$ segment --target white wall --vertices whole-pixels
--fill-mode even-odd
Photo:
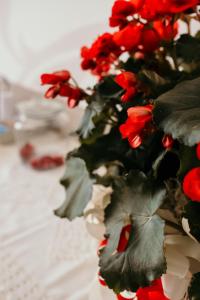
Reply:
[[[80,72],[79,61],[79,50],[82,45],[91,43],[97,34],[101,33],[107,30],[108,19],[112,5],[113,0],[0,0],[0,73],[4,75],[10,80],[35,88],[39,88],[39,75],[45,71],[55,70],[61,68],[67,68],[71,69],[79,80],[85,83],[89,80],[86,72]]]

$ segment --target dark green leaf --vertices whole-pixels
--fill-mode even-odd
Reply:
[[[183,178],[189,170],[190,170],[195,167],[200,167],[200,161],[197,157],[196,152],[196,146],[190,147],[183,145],[181,145],[179,150],[180,164],[180,168],[178,173],[179,177]]]
[[[164,132],[172,135],[174,139],[178,139],[186,145],[191,146],[199,142],[200,140],[200,77],[193,80],[181,82],[173,89],[166,93],[162,95],[156,100],[156,104],[153,113],[155,122]]]
[[[185,207],[183,216],[187,219],[189,224],[190,230],[191,235],[194,236],[200,243],[200,203],[196,202],[194,202],[190,201]]]
[[[90,102],[91,101],[88,105],[86,109],[80,126],[77,132],[81,137],[81,138],[85,139],[89,137],[89,136],[95,128],[96,124],[95,119],[96,118],[101,114],[103,109],[105,105],[105,103],[98,93],[94,93],[90,98]]]
[[[163,251],[164,235],[164,221],[155,213],[161,205],[165,196],[165,188],[161,186],[154,180],[145,176],[143,172],[135,171],[128,174],[127,179],[119,179],[114,186],[114,192],[112,196],[111,204],[106,208],[105,213],[106,235],[108,238],[108,245],[102,251],[100,258],[100,271],[108,286],[118,292],[124,290],[128,290],[135,291],[138,286],[145,286],[150,285],[153,280],[160,277],[166,270],[166,265]],[[130,235],[127,248],[124,252],[116,252],[118,245],[120,236],[122,229],[128,222],[132,224]]]
[[[62,179],[61,178],[61,183],[64,187],[66,191],[66,197],[65,201],[60,208],[56,209],[55,212],[56,215],[62,218],[67,218],[71,220],[82,215],[84,209],[91,198],[92,190],[92,181],[89,176],[85,163],[82,159],[70,157],[66,162],[66,170],[64,175]]]
[[[99,138],[98,138],[94,144],[83,144],[77,149],[68,155],[79,157],[83,159],[86,163],[88,170],[92,171],[104,164],[108,162],[117,160],[121,162],[124,166],[126,170],[134,169],[139,169],[147,173],[151,168],[153,161],[155,160],[162,148],[162,145],[160,141],[161,137],[161,133],[157,132],[144,141],[143,146],[137,149],[132,149],[127,141],[122,139],[118,128],[113,128],[110,133]]]
[[[185,62],[187,63],[196,62],[200,61],[200,41],[199,39],[187,34],[183,34],[177,41],[176,46],[176,53],[177,57],[181,58]]]
[[[112,76],[107,76],[101,81],[100,82],[100,83],[95,86],[95,90],[98,92],[101,97],[106,99],[108,100],[111,98],[119,98],[122,93],[123,93],[123,89],[116,83],[115,84],[114,77]]]
[[[200,300],[200,273],[196,273],[193,277],[191,284],[189,288],[189,299],[192,300]]]

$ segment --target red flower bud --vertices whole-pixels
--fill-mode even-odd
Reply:
[[[200,202],[200,167],[195,167],[197,168],[194,168],[188,172],[183,181],[183,190],[186,196],[187,196],[192,200],[198,202]]]
[[[173,147],[174,141],[171,135],[164,135],[163,139],[162,140],[163,147],[167,149],[171,149]]]

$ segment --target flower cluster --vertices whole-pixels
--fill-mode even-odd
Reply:
[[[166,260],[164,223],[173,228],[185,239],[182,218],[187,218],[190,226],[190,233],[196,240],[200,241],[198,214],[200,202],[200,161],[199,118],[200,105],[198,96],[200,92],[200,64],[199,60],[200,38],[199,33],[192,35],[191,25],[200,19],[198,8],[199,0],[115,0],[109,21],[112,32],[107,32],[99,36],[89,47],[83,46],[81,50],[81,66],[83,70],[88,70],[98,79],[93,89],[82,90],[67,70],[41,75],[41,84],[51,86],[45,94],[45,98],[53,98],[59,95],[67,98],[69,107],[74,108],[81,100],[85,100],[87,107],[78,132],[81,144],[79,148],[68,155],[67,175],[70,179],[62,182],[66,189],[76,190],[72,200],[67,199],[67,203],[59,209],[58,216],[71,219],[73,215],[81,216],[83,204],[89,201],[88,190],[92,183],[112,185],[113,193],[104,215],[105,219],[106,233],[98,251],[100,258],[99,282],[116,291],[118,300],[134,299],[136,294],[138,300],[168,300],[162,287],[163,275],[166,271]],[[63,163],[56,157],[46,157],[34,162],[34,167],[50,165]],[[21,153],[24,159],[29,159],[33,149],[28,145]],[[181,34],[179,25],[180,21],[185,23],[187,33]],[[103,176],[96,173],[98,167],[106,168]],[[170,213],[175,221],[165,218]],[[79,175],[74,169],[81,166]],[[162,217],[156,213],[162,208]],[[188,293],[186,289],[181,298]]]
[[[53,86],[49,88],[45,94],[45,96],[48,100],[50,98],[54,98],[58,95],[69,98],[68,99],[68,105],[71,109],[72,108],[78,105],[79,101],[83,99],[85,95],[85,94],[82,89],[70,83],[69,80],[71,79],[71,75],[69,71],[65,70],[61,70],[63,71],[58,71],[51,74],[45,74],[41,75],[41,84],[44,85],[51,85]]]
[[[115,43],[113,35],[110,33],[105,33],[97,38],[90,48],[86,47],[87,46],[82,47],[81,51],[81,55],[82,59],[81,66],[83,70],[91,70],[93,75],[97,75],[101,77],[107,75],[109,70],[112,63],[114,63],[121,53],[121,51],[117,44]]]

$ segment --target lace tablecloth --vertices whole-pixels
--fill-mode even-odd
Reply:
[[[54,170],[43,172],[34,171],[20,160],[16,146],[0,146],[0,258],[0,300],[88,300],[115,299],[111,292],[98,286],[96,275],[97,269],[96,242],[89,235],[86,230],[84,220],[80,219],[70,222],[67,220],[57,218],[53,213],[53,209],[57,208],[64,199],[64,189],[59,185],[59,180],[65,170],[62,167]],[[74,137],[69,137],[65,140],[57,140],[56,147],[64,154],[68,151],[74,148],[77,143]]]

